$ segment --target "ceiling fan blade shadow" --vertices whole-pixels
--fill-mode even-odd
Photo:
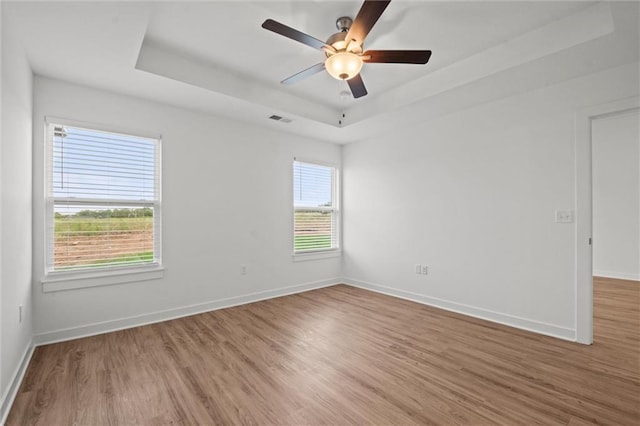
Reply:
[[[318,63],[285,79],[281,81],[281,84],[288,85],[293,84],[310,76],[325,70],[325,66],[324,63]]]
[[[367,50],[362,55],[371,57],[367,59],[363,59],[364,62],[371,63],[394,63],[417,64],[426,64],[429,60],[432,52],[429,50]]]
[[[368,34],[380,17],[390,2],[390,0],[365,0],[362,6],[352,24],[345,39],[348,42],[354,39],[356,46],[362,46],[365,39]]]
[[[364,96],[368,93],[365,86],[360,74],[359,74],[354,77],[346,81],[347,82],[352,93],[354,98],[359,98]]]
[[[335,51],[332,47],[328,45],[324,42],[309,35],[271,19],[268,19],[263,22],[262,27],[263,28],[311,47],[319,50],[329,49]]]

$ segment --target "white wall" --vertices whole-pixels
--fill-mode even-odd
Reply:
[[[12,391],[11,387],[30,345],[32,337],[31,307],[32,195],[32,89],[33,79],[31,70],[17,39],[13,37],[11,23],[2,18],[2,84],[0,179],[1,201],[0,226],[1,231],[0,254],[0,390],[0,419],[6,412],[7,398]],[[18,305],[23,305],[23,321],[19,322]]]
[[[341,274],[341,259],[336,258],[294,263],[291,256],[292,184],[292,159],[296,156],[340,164],[341,150],[338,145],[301,139],[294,136],[160,104],[44,78],[36,77],[34,89],[34,229],[34,328],[37,341],[49,341],[121,327],[271,295],[288,286],[300,286],[296,290],[338,281]],[[162,135],[163,177],[163,260],[166,270],[163,279],[43,294],[40,281],[43,275],[43,134],[45,115]],[[247,265],[247,275],[240,275],[240,264]]]
[[[575,203],[574,114],[580,108],[638,94],[638,64],[632,64],[465,110],[412,127],[394,129],[394,133],[346,146],[343,151],[344,184],[344,274],[349,282],[450,309],[569,339],[575,339],[575,224],[555,224],[554,210],[572,210]],[[429,265],[429,275],[415,275],[415,264]]]
[[[0,2],[0,166],[2,163],[2,157],[3,126],[2,124],[4,119],[2,106],[4,97],[3,96],[3,88],[4,82],[3,78],[4,74],[3,65],[3,48],[2,4]],[[3,349],[2,338],[2,328],[0,325],[0,421],[1,423],[4,416],[4,410],[5,392],[6,394],[2,370],[4,367],[2,353]],[[3,314],[2,301],[3,300],[2,293],[3,284],[2,277],[2,248],[0,243],[0,320]],[[0,242],[2,241],[2,213],[3,197],[2,182],[0,179]]]
[[[640,115],[637,111],[594,120],[592,124],[593,198],[593,263],[594,275],[616,278],[640,280]]]

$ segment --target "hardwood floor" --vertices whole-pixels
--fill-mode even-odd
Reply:
[[[640,286],[637,282],[599,279],[595,283],[595,344],[585,346],[523,331],[343,285],[217,311],[161,323],[37,348],[6,424],[33,424],[49,425],[156,424],[501,424],[640,425]]]

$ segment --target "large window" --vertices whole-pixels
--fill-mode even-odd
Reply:
[[[336,190],[336,169],[329,166],[298,161],[294,161],[293,168],[294,230],[294,253],[316,252],[321,251],[334,250],[338,249],[338,230],[339,226]]]
[[[47,126],[46,213],[46,273],[109,270],[155,265],[159,265],[161,260],[160,247],[160,140],[102,131],[50,122]]]

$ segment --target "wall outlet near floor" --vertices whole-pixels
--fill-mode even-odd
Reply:
[[[427,275],[428,273],[428,266],[424,265],[422,267],[422,273],[423,275]]]
[[[240,267],[240,271],[241,275],[246,275],[247,273],[247,269],[246,265],[241,265]]]
[[[19,311],[19,323],[22,323],[23,313],[23,305],[19,305],[18,309]]]

